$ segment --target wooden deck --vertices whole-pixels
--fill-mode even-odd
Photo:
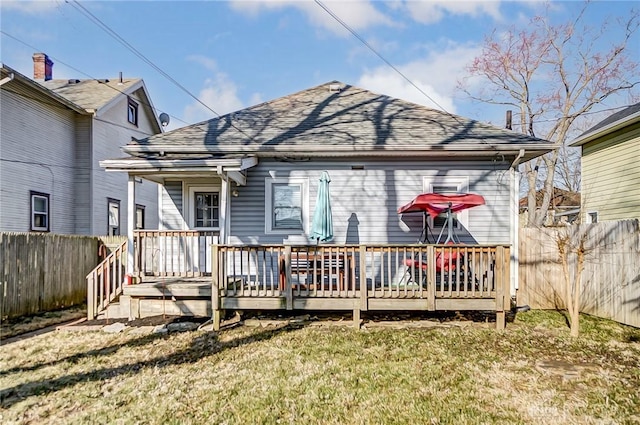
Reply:
[[[116,280],[95,278],[90,282],[93,293],[108,294],[98,305],[105,306],[118,297],[120,306],[117,313],[130,318],[160,314],[210,316],[218,326],[224,310],[306,310],[353,311],[354,323],[358,323],[361,311],[400,311],[479,310],[496,312],[498,329],[504,326],[505,311],[510,309],[509,246],[421,245],[369,245],[293,246],[283,245],[231,246],[215,244],[207,248],[212,252],[209,262],[199,257],[197,273],[184,269],[195,256],[185,252],[180,254],[180,261],[164,256],[164,261],[174,261],[178,268],[152,261],[153,269],[142,269],[143,262],[137,262],[136,275],[130,284],[103,292],[100,286]]]

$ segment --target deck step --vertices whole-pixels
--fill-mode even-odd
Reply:
[[[118,301],[113,303],[109,304],[105,310],[99,313],[96,319],[115,319],[128,318],[128,314],[124,314],[121,310],[121,305]]]

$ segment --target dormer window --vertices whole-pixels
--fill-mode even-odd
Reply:
[[[128,105],[127,112],[128,122],[132,124],[137,126],[138,124],[138,106],[137,102],[136,102],[130,98],[128,98]]]

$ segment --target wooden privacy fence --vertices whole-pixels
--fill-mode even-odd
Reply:
[[[582,274],[581,312],[613,320],[640,328],[640,228],[638,220],[621,221],[586,224],[557,228],[520,228],[519,257],[519,277],[518,304],[522,305],[526,304],[535,309],[549,309],[564,308],[564,275],[557,241],[562,238],[567,238],[574,243],[584,239],[585,255],[584,270]],[[570,255],[570,270],[576,259],[575,255]]]
[[[3,319],[45,311],[49,311],[69,306],[86,303],[87,290],[85,278],[98,262],[98,254],[99,238],[95,237],[32,233],[0,233],[0,282],[1,310],[0,315]]]

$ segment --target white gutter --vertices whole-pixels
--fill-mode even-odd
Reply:
[[[525,152],[525,149],[520,149],[519,153],[518,154],[512,163],[510,167],[510,168],[515,169],[518,165],[520,161],[524,156]]]
[[[14,73],[10,73],[9,75],[1,80],[0,81],[0,86],[4,85],[4,84],[13,80],[15,76]]]

